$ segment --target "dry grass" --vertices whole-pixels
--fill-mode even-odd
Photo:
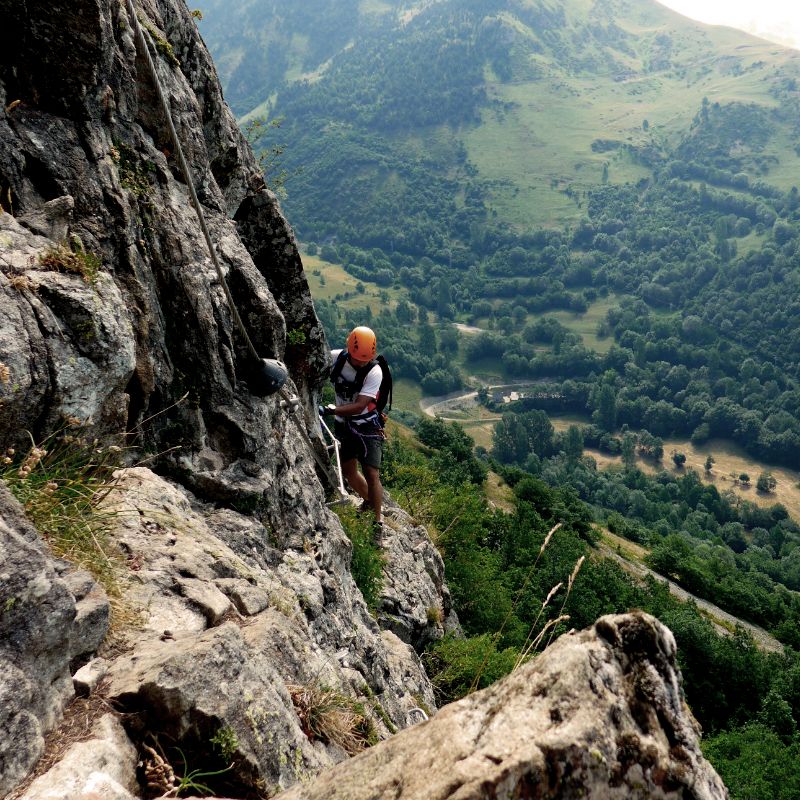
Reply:
[[[611,532],[606,528],[599,528],[601,539],[627,560],[637,562],[643,562],[649,551],[640,545],[617,535]]]
[[[0,476],[55,555],[89,571],[107,593],[112,609],[112,626],[115,632],[136,624],[139,616],[123,601],[122,580],[128,571],[121,555],[108,538],[117,521],[119,513],[107,507],[105,502],[118,485],[114,473],[119,465],[122,448],[115,446],[103,446],[96,440],[87,438],[79,426],[71,425],[53,434],[38,445],[33,443],[26,454],[18,454],[11,448],[3,455]]]
[[[81,250],[73,251],[65,244],[53,246],[39,257],[40,265],[49,269],[77,274],[81,276],[86,283],[94,283],[101,266],[101,261],[95,254]]]
[[[488,502],[493,506],[508,513],[514,512],[514,499],[513,490],[495,473],[490,471],[487,475],[485,487],[485,491]]]
[[[359,704],[335,690],[316,683],[305,685],[287,685],[288,689],[303,731],[311,741],[320,741],[339,746],[352,756],[374,744],[375,736],[374,728]]]
[[[728,441],[716,439],[696,447],[689,439],[664,439],[665,456],[661,464],[637,457],[636,465],[641,471],[652,475],[664,469],[675,475],[684,475],[688,469],[695,470],[703,483],[716,486],[720,492],[731,491],[738,498],[766,507],[779,503],[785,507],[793,519],[800,521],[800,473],[783,467],[775,467],[751,458],[740,448]],[[591,448],[585,448],[584,453],[595,460],[599,469],[622,466],[621,456],[613,456]],[[759,492],[754,486],[760,472],[770,472],[776,479],[775,492]],[[672,450],[684,453],[688,459],[683,469],[675,468],[669,456]],[[579,421],[566,418],[550,418],[556,431],[562,431]],[[745,472],[751,477],[751,486],[741,485],[736,476]],[[704,467],[706,458],[710,453],[715,460],[711,473],[706,473]]]

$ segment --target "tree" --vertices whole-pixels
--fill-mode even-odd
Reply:
[[[615,429],[616,425],[617,406],[616,405],[616,394],[612,386],[604,383],[597,391],[595,397],[595,408],[592,418],[593,423],[597,425],[606,431],[611,432]]]
[[[713,464],[715,463],[715,460],[711,454],[708,454],[704,464],[704,469],[706,474],[709,475],[711,474]]]
[[[623,436],[622,445],[622,458],[624,466],[628,469],[632,469],[635,464],[635,456],[636,440],[634,435],[628,432]]]
[[[766,471],[760,474],[757,480],[756,488],[759,492],[768,493],[772,492],[776,489],[777,482],[773,475]]]
[[[564,451],[569,462],[574,463],[578,461],[582,455],[583,451],[583,434],[580,428],[575,425],[569,425],[564,442]]]
[[[434,329],[429,323],[425,322],[420,324],[418,328],[419,342],[419,350],[424,355],[433,357],[436,353],[437,347],[436,337]]]
[[[746,473],[739,473],[738,479],[741,484],[748,486],[750,482],[750,476]]]
[[[677,451],[672,451],[672,459],[675,464],[676,468],[681,469],[683,468],[685,464],[687,459],[685,454]]]

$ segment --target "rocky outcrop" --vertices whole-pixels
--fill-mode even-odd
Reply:
[[[59,722],[64,707],[74,695],[69,664],[101,642],[108,628],[109,604],[102,591],[86,572],[72,570],[67,563],[54,561],[19,505],[0,481],[0,793],[4,794],[24,777],[43,752],[44,734]],[[90,618],[94,621],[90,633],[85,623]],[[90,596],[92,601],[81,606],[81,602]]]
[[[235,739],[236,787],[243,792],[268,785],[275,791],[316,774],[349,754],[335,743],[312,739],[303,728],[290,693],[291,686],[327,688],[344,701],[358,705],[375,738],[382,738],[417,721],[412,709],[435,706],[431,686],[413,649],[388,631],[382,632],[368,611],[349,572],[350,543],[325,511],[318,527],[295,537],[290,548],[277,548],[276,536],[258,519],[202,503],[189,492],[141,467],[120,471],[118,487],[105,507],[117,524],[113,535],[131,568],[124,598],[140,615],[139,627],[129,634],[129,651],[108,663],[103,695],[123,714],[125,728],[140,747],[159,739],[203,762],[215,757],[210,741],[222,730]],[[415,573],[403,573],[424,586],[430,579],[422,564]],[[407,532],[397,519],[391,537],[405,540]],[[430,623],[428,636],[436,636],[436,624]]]
[[[4,20],[0,65],[0,192],[2,211],[0,285],[7,314],[0,318],[0,360],[9,370],[0,405],[0,431],[4,440],[52,429],[64,415],[90,421],[97,433],[134,430],[157,451],[180,446],[174,467],[210,492],[214,474],[243,460],[245,475],[284,460],[272,433],[282,415],[275,402],[260,402],[247,392],[250,359],[214,271],[144,61],[136,51],[125,3],[96,0],[52,4],[12,2]],[[229,285],[260,355],[287,359],[307,412],[328,360],[322,330],[316,317],[293,236],[221,94],[212,63],[183,2],[137,2],[140,18],[154,44],[158,70]],[[293,332],[294,349],[286,350],[286,328]],[[230,494],[229,480],[217,491]]]
[[[140,790],[136,774],[138,753],[115,716],[107,714],[94,725],[89,738],[72,745],[56,765],[34,781],[22,796],[22,800],[83,800],[88,797],[100,800],[134,800],[139,794]]]
[[[591,630],[565,635],[535,661],[487,689],[441,710],[432,721],[403,733],[308,783],[280,795],[278,800],[357,800],[390,797],[400,800],[429,800],[537,797],[548,798],[580,797],[601,800],[644,798],[722,800],[728,796],[725,786],[700,753],[696,723],[682,700],[675,660],[676,650],[672,634],[653,618],[643,614],[602,617]]]
[[[300,724],[287,686],[325,686],[360,707],[374,737],[410,725],[409,711],[420,704],[433,707],[432,689],[411,646],[442,634],[438,615],[429,619],[421,608],[446,606],[440,570],[429,554],[406,564],[402,577],[420,585],[419,599],[393,611],[402,641],[371,617],[349,573],[351,546],[337,518],[326,507],[305,430],[313,439],[314,397],[327,368],[328,350],[312,304],[293,234],[221,94],[213,65],[186,6],[176,0],[136,0],[137,13],[151,40],[158,71],[229,288],[259,354],[285,360],[291,372],[287,390],[302,400],[293,420],[275,398],[258,398],[247,388],[252,365],[206,248],[144,60],[136,48],[126,2],[75,0],[69,3],[11,0],[0,31],[0,400],[0,441],[3,447],[47,435],[67,421],[82,420],[88,437],[127,434],[127,443],[172,483],[143,468],[123,472],[115,496],[119,522],[110,537],[129,569],[124,601],[140,619],[121,657],[116,647],[74,678],[80,693],[108,693],[137,747],[144,747],[147,729],[200,756],[209,749],[206,735],[222,729],[238,737],[242,784],[282,787],[346,756],[342,747],[310,738]],[[2,788],[7,789],[28,771],[74,690],[71,675],[96,654],[108,626],[108,603],[84,574],[67,575],[32,531],[14,518],[5,531],[2,601],[7,611],[1,622],[16,648],[3,675],[2,751]]]

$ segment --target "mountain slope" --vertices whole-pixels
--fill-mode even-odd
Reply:
[[[755,103],[765,110],[773,131],[758,148],[762,159],[753,170],[769,169],[773,181],[784,190],[800,182],[800,160],[793,149],[794,124],[788,113],[781,113],[785,89],[798,74],[800,55],[736,31],[697,24],[649,0],[592,3],[576,0],[558,4],[525,0],[444,1],[404,16],[405,4],[380,4],[381,14],[364,14],[366,4],[344,3],[336,24],[331,26],[320,3],[313,18],[269,20],[267,7],[259,30],[251,16],[229,20],[225,37],[219,33],[218,10],[212,2],[202,26],[216,55],[226,61],[232,52],[250,54],[254,30],[283,32],[284,59],[291,59],[301,40],[307,54],[304,70],[317,70],[324,56],[312,42],[325,42],[324,58],[337,51],[325,70],[307,82],[298,80],[298,69],[270,70],[261,93],[244,102],[233,80],[228,85],[242,114],[256,107],[285,118],[284,140],[289,143],[289,163],[303,163],[305,178],[290,179],[288,209],[303,233],[319,236],[327,222],[339,228],[344,222],[315,193],[314,186],[351,188],[342,176],[331,182],[325,152],[338,152],[343,171],[375,200],[387,179],[409,188],[407,160],[421,156],[436,161],[433,181],[465,177],[436,157],[443,148],[460,153],[475,171],[490,212],[518,229],[575,220],[582,212],[574,197],[598,183],[638,180],[651,174],[653,160],[685,134],[704,97],[715,103]],[[359,141],[368,135],[378,138],[367,145],[371,158],[341,150],[343,141]],[[375,224],[380,217],[356,208],[352,225]],[[386,156],[399,164],[396,172],[380,167]]]

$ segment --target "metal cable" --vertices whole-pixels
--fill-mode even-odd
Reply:
[[[157,73],[151,50],[151,46],[140,23],[132,0],[126,0],[127,8],[136,39],[146,63],[165,116],[177,159],[186,183],[192,205],[196,212],[216,272],[225,294],[232,316],[253,358],[260,361],[260,357],[253,344],[244,325],[229,289],[217,257],[216,251],[207,226],[204,213],[197,197],[191,173],[175,128],[170,107]],[[307,432],[300,423],[295,414],[299,401],[290,397],[282,387],[278,392],[283,400],[282,405],[309,447],[315,460],[333,486],[337,488],[341,495],[341,474],[338,482],[330,471],[330,464],[325,464],[317,452]]]
[[[206,222],[204,214],[196,193],[191,173],[174,125],[170,107],[158,76],[148,40],[145,36],[132,0],[126,0],[127,8],[137,41],[147,65],[167,122],[178,162],[184,177],[192,204],[197,214],[200,224],[212,261],[226,297],[233,318],[246,343],[248,349],[256,360],[261,359],[249,336],[237,309],[221,268]]]

